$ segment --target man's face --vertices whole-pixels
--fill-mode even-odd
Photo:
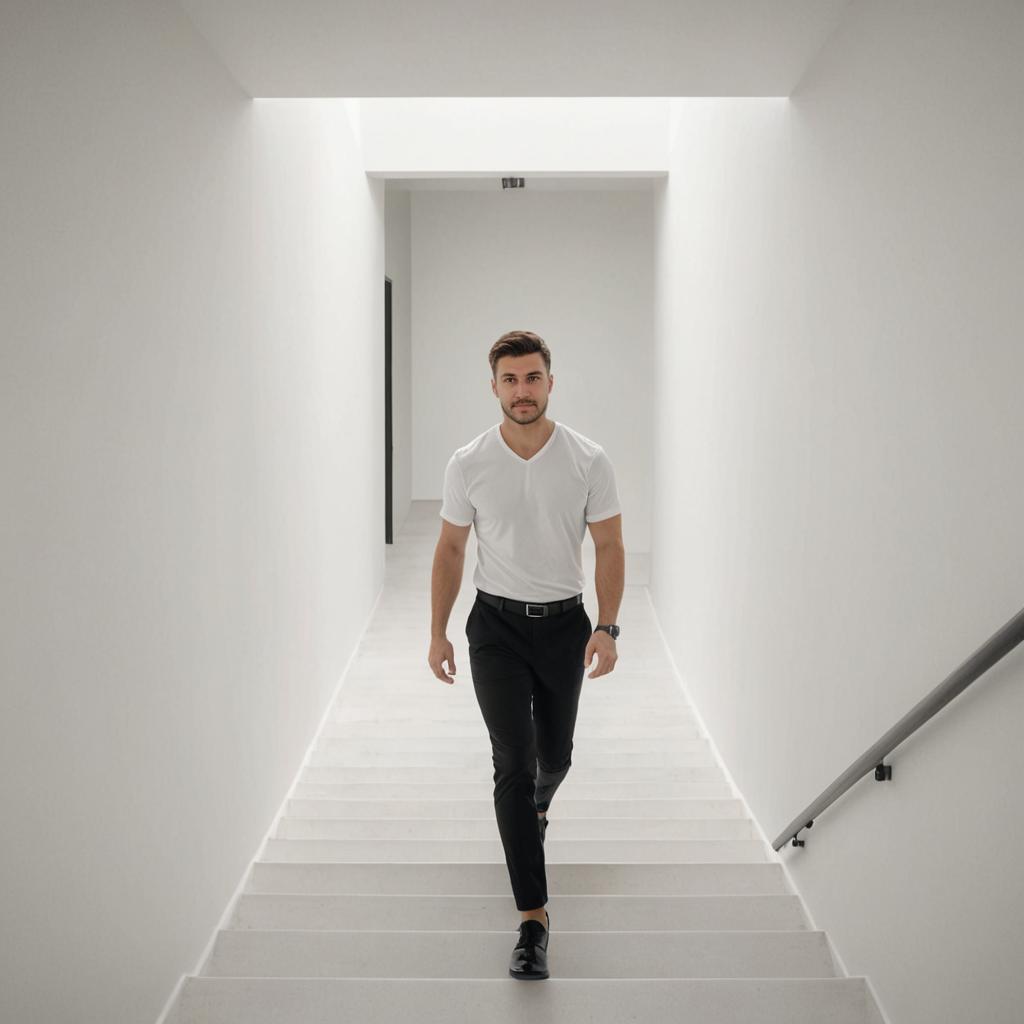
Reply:
[[[531,423],[544,415],[548,404],[548,395],[553,385],[553,375],[547,374],[543,356],[539,353],[530,353],[519,357],[503,356],[498,360],[495,377],[492,381],[492,389],[499,400],[504,414],[516,422],[523,424]]]

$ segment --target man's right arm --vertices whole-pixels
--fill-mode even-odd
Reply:
[[[465,549],[471,525],[457,526],[442,518],[442,531],[435,550],[432,572],[431,593],[431,635],[428,662],[435,675],[442,680],[452,684],[455,672],[454,651],[446,636],[446,630],[451,611],[461,588],[464,565]],[[446,661],[451,675],[446,673],[443,666]]]

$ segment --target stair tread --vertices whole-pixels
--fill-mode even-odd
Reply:
[[[504,930],[453,931],[349,930],[261,930],[221,929],[201,974],[294,977],[490,977],[508,958],[510,936],[515,936],[519,924],[512,919]],[[551,933],[551,950],[557,941],[559,977],[835,977],[837,972],[824,932],[815,930],[708,930],[556,931]]]
[[[301,1020],[305,1024],[333,1024],[346,1019],[378,1020],[409,1019],[421,1024],[479,1024],[481,1007],[486,1005],[488,1020],[520,1020],[524,1014],[524,998],[535,998],[507,977],[479,979],[292,979],[187,977],[183,987],[181,1004],[170,1024],[278,1024],[285,1020]],[[689,1020],[739,1020],[747,1024],[857,1024],[878,1024],[870,1009],[865,977],[832,978],[624,979],[599,978],[573,979],[553,976],[543,983],[544,1019],[597,1024],[620,1024],[625,1018],[638,1024],[660,1024],[678,1018],[683,1006]]]

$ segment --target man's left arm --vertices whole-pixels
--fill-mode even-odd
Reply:
[[[625,556],[621,530],[622,516],[618,514],[606,519],[588,524],[594,542],[596,555],[595,574],[595,587],[598,599],[598,618],[595,624],[616,624],[624,588]],[[584,657],[585,668],[591,663],[594,652],[598,655],[598,666],[587,678],[592,678],[611,672],[617,660],[616,641],[605,631],[595,631],[588,643]]]

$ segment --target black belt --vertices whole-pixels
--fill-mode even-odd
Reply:
[[[528,617],[547,617],[567,611],[583,603],[583,595],[579,594],[567,599],[545,603],[527,603],[489,594],[477,589],[478,599],[501,610],[509,610]]]

